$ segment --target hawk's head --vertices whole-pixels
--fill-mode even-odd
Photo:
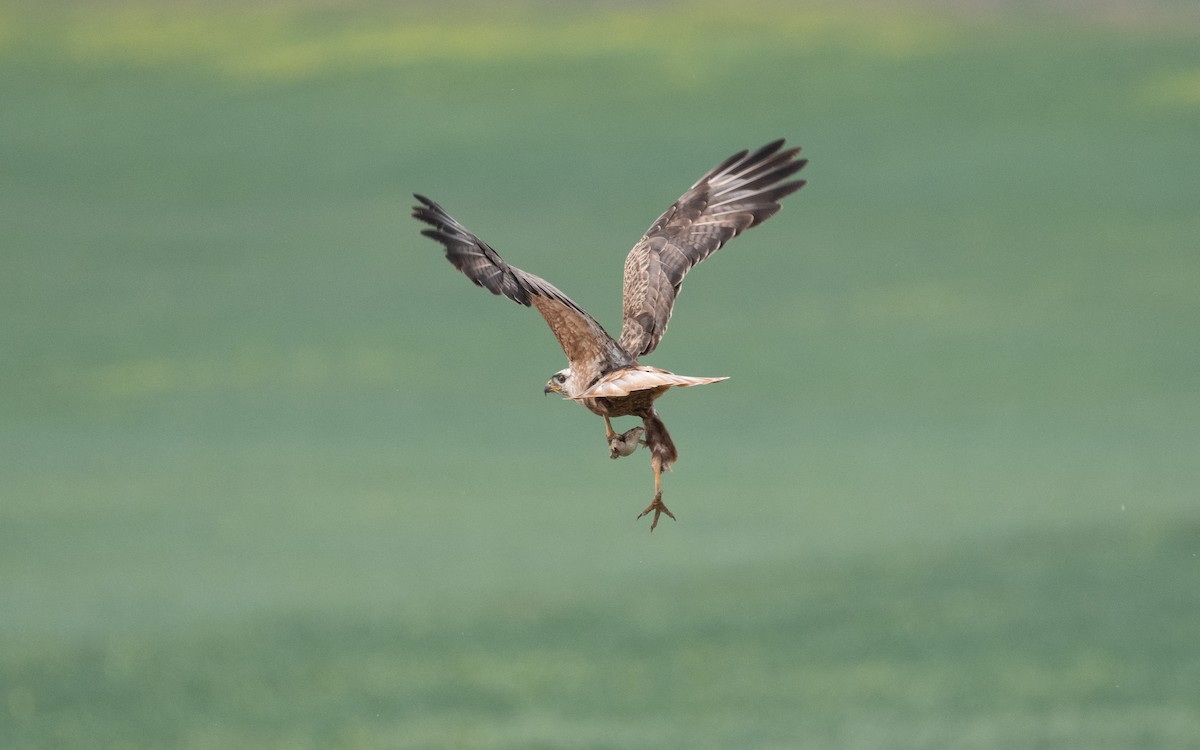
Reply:
[[[565,398],[571,398],[576,392],[573,371],[568,367],[554,374],[547,383],[544,389],[544,393],[556,392],[561,394]]]

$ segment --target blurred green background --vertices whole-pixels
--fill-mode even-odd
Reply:
[[[113,2],[0,3],[0,746],[7,748],[1192,748],[1200,739],[1200,346],[1200,17],[1193,3],[483,3]],[[652,220],[703,172],[731,153],[781,136],[805,147],[810,184],[772,218],[690,275],[667,337],[647,363],[730,382],[671,394],[659,404],[683,455],[664,489],[679,522],[634,522],[652,490],[646,454],[610,462],[598,418],[540,392],[564,359],[538,315],[470,286],[407,216],[414,190],[432,196],[519,266],[550,279],[616,332],[623,255]]]

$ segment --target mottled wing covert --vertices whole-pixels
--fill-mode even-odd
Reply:
[[[629,364],[631,360],[599,323],[562,292],[545,280],[508,264],[490,247],[453,218],[437,203],[421,195],[414,195],[421,205],[413,207],[413,217],[431,226],[421,233],[443,244],[447,259],[473,282],[497,295],[502,295],[522,305],[536,307],[545,319],[566,355],[572,369],[581,382],[589,383],[603,372]]]
[[[636,358],[652,352],[657,346],[666,330],[682,281],[690,269],[716,251],[738,234],[763,222],[780,209],[779,200],[806,184],[804,180],[783,181],[803,168],[807,161],[795,158],[801,148],[782,149],[785,140],[779,139],[751,153],[745,150],[733,155],[698,180],[672,207],[659,217],[627,256],[624,268],[623,324],[619,344],[630,356]]]

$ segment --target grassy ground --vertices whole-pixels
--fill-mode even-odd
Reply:
[[[1186,6],[1140,6],[1083,17],[1008,6],[986,12],[808,5],[527,6],[506,10],[339,5],[113,4],[0,5],[0,494],[0,746],[118,748],[934,747],[1181,748],[1195,745],[1200,613],[1200,401],[1197,116],[1200,112],[1200,22]],[[666,481],[666,500],[680,518],[650,535],[633,518],[650,496],[645,456],[609,462],[597,419],[539,393],[562,359],[537,315],[471,288],[406,218],[409,192],[429,193],[518,265],[551,279],[615,330],[622,255],[660,210],[725,154],[784,135],[807,148],[810,184],[777,216],[690,275],[665,343],[649,362],[688,374],[733,376],[729,383],[673,394],[660,404],[684,457]]]

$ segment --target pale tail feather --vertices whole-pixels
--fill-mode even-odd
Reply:
[[[625,396],[636,391],[649,390],[663,386],[684,387],[713,383],[728,379],[728,377],[701,377],[683,376],[659,370],[626,369],[612,373],[603,377],[589,389],[575,398],[611,398]]]

